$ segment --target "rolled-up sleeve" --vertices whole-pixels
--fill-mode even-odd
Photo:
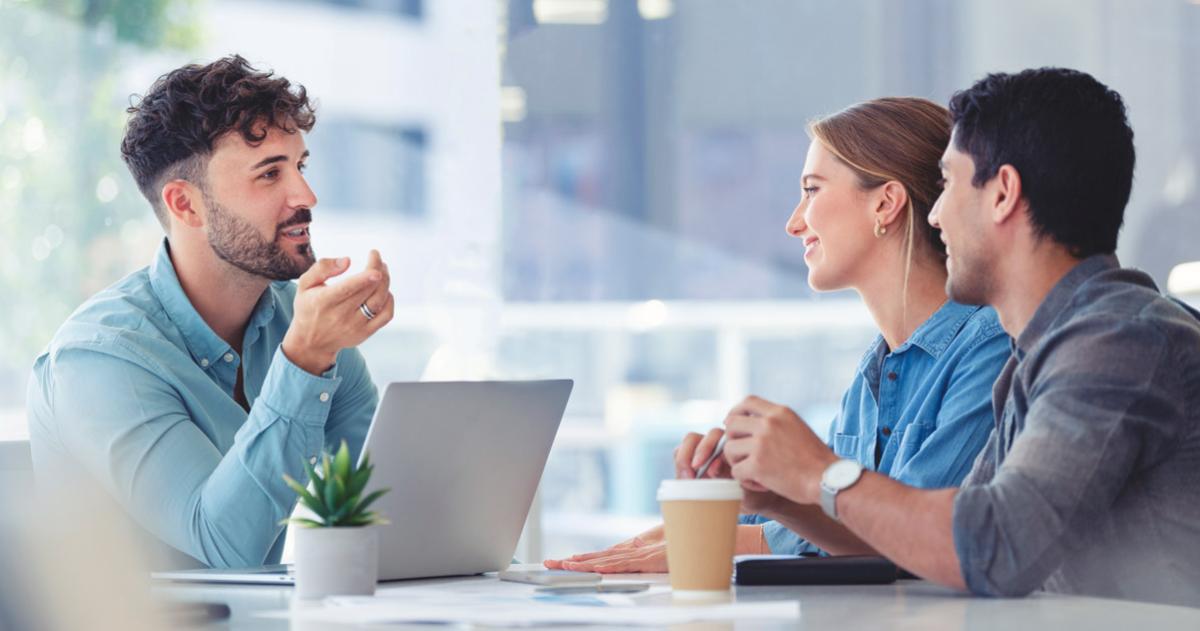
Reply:
[[[1018,379],[1027,388],[1024,424],[991,478],[972,474],[956,496],[953,512],[953,538],[964,580],[972,593],[1016,597],[1040,588],[1072,551],[1073,540],[1107,511],[1124,487],[1140,456],[1165,448],[1172,440],[1182,414],[1181,382],[1168,367],[1169,347],[1166,336],[1152,325],[1136,319],[1091,318],[1057,329],[1018,370],[1030,371]],[[992,466],[985,456],[976,468]]]
[[[763,524],[763,535],[772,554],[791,554],[798,555],[823,553],[818,547],[787,528],[781,523],[774,521],[768,521]]]
[[[819,548],[782,524],[778,522],[757,514],[745,514],[738,517],[741,525],[760,525],[763,529],[763,536],[771,553],[783,555],[788,554],[798,555],[805,554],[816,554],[821,552]]]

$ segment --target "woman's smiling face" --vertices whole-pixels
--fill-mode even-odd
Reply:
[[[821,142],[814,139],[810,144],[801,180],[803,195],[785,226],[789,234],[803,240],[805,248],[805,261],[809,268],[808,283],[816,291],[830,291],[854,286],[878,241],[874,236],[873,211],[878,204],[872,191],[862,189],[857,174]]]

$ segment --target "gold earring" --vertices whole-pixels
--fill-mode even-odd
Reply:
[[[887,228],[883,225],[881,220],[877,219],[874,229],[874,236],[879,239],[887,233]]]

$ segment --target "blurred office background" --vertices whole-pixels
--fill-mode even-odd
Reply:
[[[0,0],[0,440],[25,439],[24,392],[29,366],[59,325],[84,298],[149,262],[162,233],[118,156],[128,100],[166,70],[234,52],[305,85],[319,104],[308,175],[319,198],[312,232],[319,255],[363,257],[374,246],[390,263],[399,316],[363,348],[377,382],[420,379],[573,377],[576,386],[521,549],[527,557],[555,556],[613,543],[655,522],[654,488],[671,470],[670,452],[683,433],[716,425],[730,404],[751,392],[791,405],[824,433],[873,331],[853,294],[815,295],[807,287],[801,246],[782,227],[800,193],[798,180],[807,146],[805,121],[864,99],[885,95],[921,95],[941,102],[987,72],[1062,64],[1089,71],[1125,95],[1136,134],[1139,167],[1119,254],[1165,283],[1172,267],[1200,256],[1200,3],[1196,0],[504,0]]]

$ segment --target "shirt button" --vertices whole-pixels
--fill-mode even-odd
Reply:
[[[230,353],[226,353],[223,358],[226,363],[230,363],[234,360],[234,356]]]
[[[897,378],[897,374],[894,372],[889,372],[887,376],[887,378],[891,381],[895,381]]]
[[[207,358],[203,358],[205,359],[201,359],[200,364],[203,367],[208,367],[210,362]]]
[[[892,432],[891,428],[884,426],[881,431],[884,436],[890,436]]]
[[[322,392],[319,396],[320,401],[322,402],[326,402],[329,400],[330,396],[328,392]]]

